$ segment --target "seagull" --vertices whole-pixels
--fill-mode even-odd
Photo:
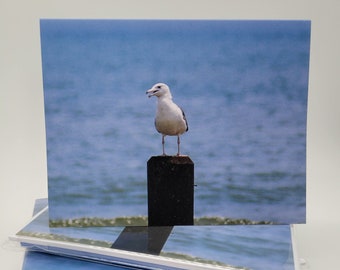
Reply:
[[[163,156],[166,156],[165,151],[165,136],[177,136],[177,141],[178,149],[177,156],[180,156],[180,135],[188,131],[188,124],[183,110],[177,105],[172,101],[172,96],[169,88],[167,84],[161,83],[157,83],[150,89],[145,92],[148,94],[148,97],[157,96],[158,100],[156,115],[155,120],[155,126],[157,131],[162,134],[162,140]]]

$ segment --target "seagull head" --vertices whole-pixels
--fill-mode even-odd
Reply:
[[[158,83],[153,86],[153,87],[146,91],[146,95],[147,93],[149,98],[153,96],[160,97],[165,97],[172,98],[171,93],[169,88],[166,84],[162,83]]]

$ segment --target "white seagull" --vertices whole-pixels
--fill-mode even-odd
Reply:
[[[181,155],[180,154],[180,135],[187,131],[188,131],[188,124],[183,110],[177,105],[172,101],[172,96],[169,88],[166,84],[162,83],[157,83],[150,89],[145,92],[148,94],[148,97],[157,96],[158,100],[156,115],[155,120],[155,126],[157,131],[162,134],[162,140],[163,154],[165,157],[165,136],[177,136],[177,141],[178,149],[177,156]]]

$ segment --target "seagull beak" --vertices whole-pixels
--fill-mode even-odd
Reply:
[[[152,88],[148,90],[147,89],[146,94],[147,94],[149,98],[155,95],[156,91],[157,93],[158,91],[159,90]]]

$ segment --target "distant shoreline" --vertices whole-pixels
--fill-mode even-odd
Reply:
[[[50,227],[95,227],[128,226],[148,226],[148,218],[145,216],[135,216],[131,217],[104,218],[91,217],[87,217],[72,219],[62,219],[50,220],[49,223]],[[194,218],[194,225],[200,225],[204,226],[211,225],[273,225],[278,224],[271,221],[255,221],[247,219],[236,219],[221,217],[200,217],[198,218]]]

